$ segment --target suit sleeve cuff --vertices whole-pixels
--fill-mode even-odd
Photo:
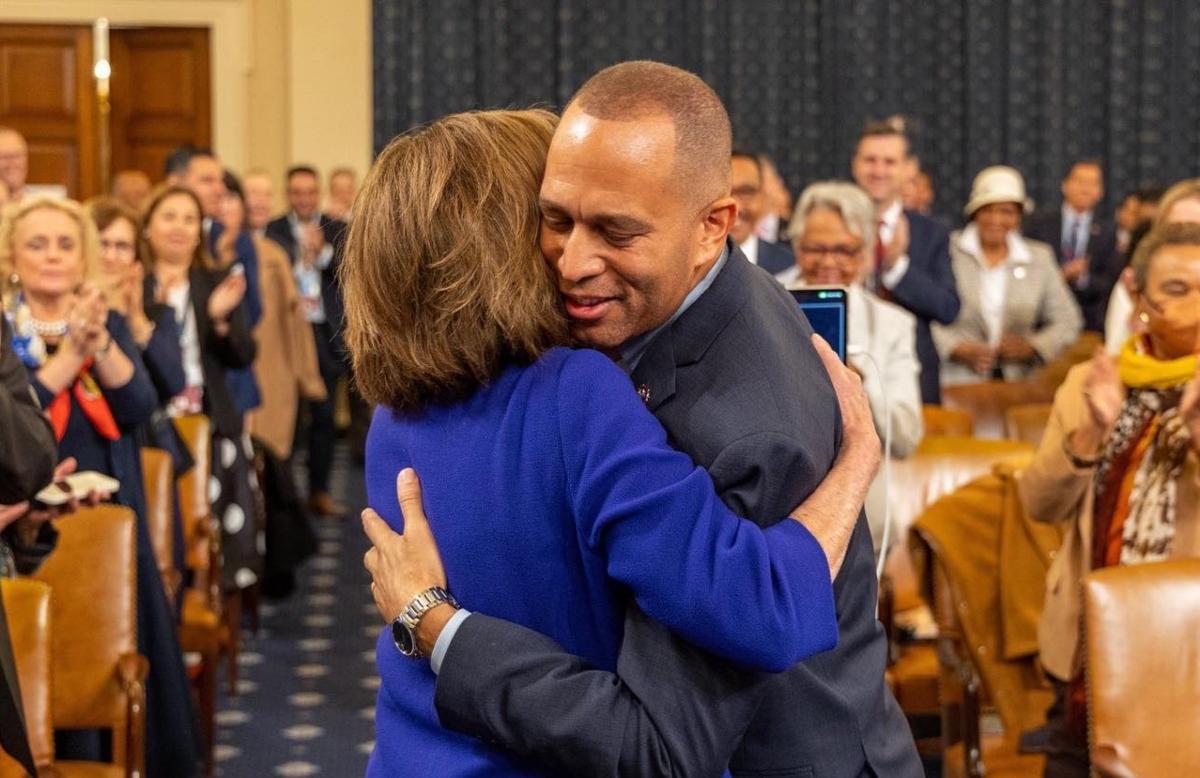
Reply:
[[[462,623],[470,616],[471,612],[460,608],[448,621],[435,642],[430,658],[431,669],[435,675],[439,673],[443,661],[454,637]]]
[[[889,270],[881,274],[881,281],[884,287],[889,290],[893,289],[902,281],[910,266],[910,257],[906,254],[899,257]]]

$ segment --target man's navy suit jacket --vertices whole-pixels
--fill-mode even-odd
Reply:
[[[914,211],[905,211],[909,224],[909,269],[890,293],[891,301],[913,313],[917,320],[916,349],[921,368],[920,384],[923,403],[940,404],[940,360],[931,335],[931,321],[950,325],[958,315],[960,305],[948,249],[948,232],[938,221]]]
[[[718,776],[728,765],[737,776],[859,776],[865,774],[904,778],[924,775],[907,724],[884,681],[886,641],[875,613],[877,595],[872,541],[861,512],[845,560],[834,585],[840,637],[837,647],[776,676],[749,672],[695,648],[630,606],[616,675],[588,667],[544,636],[514,624],[474,613],[463,622],[444,657],[435,698],[442,725],[513,751],[556,774],[579,776]],[[810,341],[812,330],[788,293],[767,272],[754,267],[731,242],[731,256],[708,290],[650,343],[632,377],[674,445],[710,473],[719,494],[734,512],[767,527],[778,522],[815,490],[834,463],[842,438],[839,407],[827,374]]]

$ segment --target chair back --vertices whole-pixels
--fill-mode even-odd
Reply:
[[[207,416],[198,414],[174,418],[175,426],[194,461],[194,466],[178,478],[181,519],[185,546],[186,565],[193,570],[206,570],[209,565],[209,524],[211,513],[211,505],[209,497],[209,485],[211,474],[211,456],[212,424]]]
[[[52,764],[54,757],[53,725],[51,715],[51,588],[46,583],[25,578],[0,580],[0,586],[11,645],[16,667],[30,749],[36,765],[40,768]],[[7,774],[4,769],[0,769],[0,775]]]
[[[944,386],[942,390],[942,399],[944,407],[965,412],[973,419],[975,436],[988,439],[1003,439],[1005,435],[1005,413],[1011,406],[1039,402],[1050,402],[1053,398],[1054,388],[1040,382],[1031,380],[1010,382],[994,381]]]
[[[1035,447],[1039,445],[1049,420],[1052,408],[1052,403],[1031,403],[1013,406],[1007,409],[1005,416],[1006,436],[1009,440],[1025,442]]]
[[[52,719],[56,728],[112,728],[114,762],[125,762],[129,727],[129,698],[122,684],[122,667],[137,654],[136,581],[136,524],[133,512],[122,506],[107,504],[84,509],[55,523],[60,534],[56,548],[34,577],[52,587],[51,622],[60,626],[52,634]]]
[[[161,449],[147,447],[142,449],[141,455],[146,502],[146,518],[149,534],[157,565],[169,598],[174,598],[179,575],[175,569],[174,550],[174,507],[175,487],[171,454]]]
[[[1089,738],[1092,761],[1102,776],[1136,776],[1144,778],[1193,774],[1200,762],[1200,558],[1101,569],[1087,576],[1084,583],[1084,609],[1090,732]]]
[[[924,404],[922,408],[924,435],[929,436],[942,436],[973,437],[974,427],[972,416],[964,411],[945,407],[940,405]]]

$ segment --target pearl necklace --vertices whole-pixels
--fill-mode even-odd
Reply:
[[[68,329],[68,324],[66,320],[53,321],[49,322],[40,320],[31,316],[30,323],[35,333],[42,337],[59,337],[65,335]]]

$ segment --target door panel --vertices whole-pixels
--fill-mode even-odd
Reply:
[[[12,126],[25,136],[30,151],[28,184],[64,185],[72,197],[88,197],[95,193],[98,177],[95,136],[97,107],[92,76],[92,41],[90,28],[79,26],[0,25],[0,125]]]

